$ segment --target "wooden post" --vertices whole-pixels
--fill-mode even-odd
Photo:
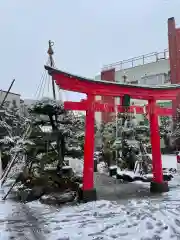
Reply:
[[[168,188],[168,184],[163,181],[162,161],[161,158],[160,140],[159,127],[158,120],[158,116],[156,112],[156,100],[154,99],[152,99],[148,101],[149,107],[149,111],[150,129],[151,139],[152,153],[152,157],[153,177],[153,181],[151,184],[151,191],[154,192],[165,192],[169,190]]]
[[[85,132],[85,136],[84,155],[84,162],[83,179],[82,198],[85,202],[88,201],[96,200],[96,192],[94,188],[94,133],[94,128],[95,118],[94,109],[92,109],[92,105],[94,105],[90,103],[94,101],[94,97],[93,95],[89,95],[87,96],[89,104],[89,108],[86,111],[86,117]]]

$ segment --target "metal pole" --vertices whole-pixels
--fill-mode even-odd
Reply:
[[[3,100],[0,106],[1,108],[3,106],[11,89],[15,81],[15,79],[13,79],[9,87],[8,91],[7,91]]]
[[[53,67],[54,67],[54,63],[52,55],[54,54],[52,47],[54,44],[50,39],[49,42],[49,47],[48,51],[50,62],[50,66]],[[55,84],[53,78],[52,81],[52,83],[53,97],[55,101],[56,99]]]

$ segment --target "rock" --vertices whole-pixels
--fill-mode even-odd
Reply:
[[[81,176],[75,176],[71,179],[75,182],[80,183],[84,182],[83,181],[83,177]]]
[[[61,193],[54,193],[47,195],[45,195],[40,198],[40,202],[44,204],[60,205],[65,203],[74,201],[76,196],[76,193],[71,191],[67,192]]]
[[[30,194],[31,190],[32,189],[22,189],[18,191],[17,194],[18,199],[23,202],[26,202],[29,194]]]
[[[109,176],[112,176],[110,177],[117,175],[117,166],[110,166],[109,169]]]
[[[142,176],[135,176],[134,179],[134,181],[143,181],[143,180]]]
[[[135,179],[130,176],[125,174],[117,174],[116,177],[117,179],[122,180],[125,182],[133,182],[134,180]]]
[[[174,177],[170,174],[164,174],[163,176],[163,180],[166,181],[172,181],[170,180]]]
[[[35,197],[39,197],[42,196],[43,192],[44,194],[44,186],[35,186],[34,188],[33,186],[32,193]]]
[[[130,176],[125,174],[123,174],[123,180],[126,182],[133,182],[134,180],[135,179]]]
[[[71,167],[69,166],[65,166],[63,167],[62,168],[62,175],[65,176],[69,177],[73,175],[73,171]]]
[[[28,202],[33,201],[38,199],[45,193],[44,188],[43,186],[37,186],[35,187],[31,188],[33,189],[23,189],[19,191],[18,195],[21,201],[26,202]]]

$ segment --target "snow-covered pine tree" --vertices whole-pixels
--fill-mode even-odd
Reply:
[[[124,114],[118,114],[118,119],[112,123],[103,124],[102,129],[102,134],[104,146],[103,150],[105,162],[110,162],[114,164],[116,161],[111,160],[119,156],[118,152],[121,152],[121,157],[118,161],[122,169],[123,168],[127,168],[130,170],[134,169],[135,162],[139,159],[140,153],[145,154],[144,148],[148,147],[149,139],[149,126],[143,125],[139,125],[136,119],[135,115],[126,113]],[[116,154],[113,153],[115,149]]]
[[[56,153],[58,152],[58,156],[56,155],[56,161],[58,158],[59,162],[58,165],[58,169],[61,169],[64,161],[64,156],[67,155],[73,157],[83,157],[83,149],[84,143],[83,145],[84,135],[84,118],[76,116],[70,111],[65,110],[62,102],[58,102],[54,100],[48,98],[44,98],[32,105],[30,109],[30,113],[38,116],[37,120],[35,124],[37,126],[38,125],[42,130],[42,126],[45,129],[50,128],[49,138],[49,142],[53,143],[56,149]]]
[[[19,110],[15,104],[9,105],[10,104],[6,104],[2,107],[1,111],[0,128],[1,133],[0,138],[0,146],[2,154],[2,166],[4,170],[13,158],[14,160],[11,166],[12,166],[19,161],[19,158],[21,158],[27,150],[29,145],[33,144],[32,142],[23,139],[23,135],[25,132],[30,121],[31,120],[26,118],[21,115]],[[10,169],[11,172],[11,176],[17,175],[19,170],[20,172],[22,169],[22,165],[18,165],[17,164],[16,169],[10,168],[8,168],[7,175]],[[5,177],[4,180],[2,181],[5,181]]]

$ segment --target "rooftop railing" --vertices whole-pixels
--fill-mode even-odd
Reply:
[[[121,70],[125,70],[125,69],[134,67],[146,64],[148,63],[157,62],[161,60],[169,59],[169,53],[168,49],[166,49],[162,52],[154,52],[144,55],[143,55],[136,57],[125,60],[124,60],[110,64],[106,65],[103,66],[102,70],[106,70],[114,68],[117,70],[115,71]]]

